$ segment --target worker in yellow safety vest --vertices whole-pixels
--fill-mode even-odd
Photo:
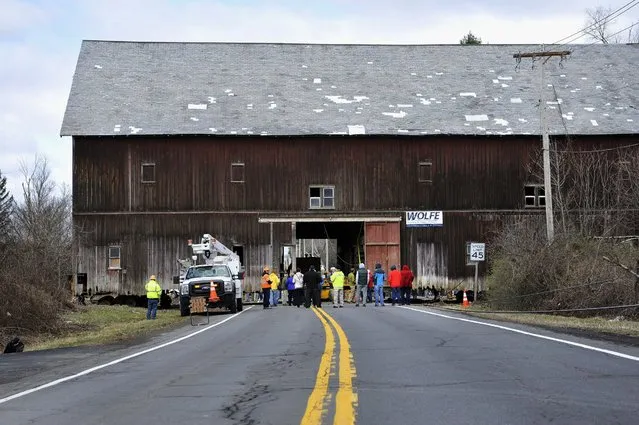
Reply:
[[[145,287],[148,305],[146,317],[147,320],[155,320],[159,301],[162,290],[161,286],[157,283],[155,275],[151,275],[150,280],[146,283]]]

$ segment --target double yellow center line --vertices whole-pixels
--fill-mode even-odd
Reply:
[[[328,389],[335,349],[335,338],[333,334],[333,327],[339,338],[339,358],[338,362],[339,378],[339,385],[335,399],[335,411],[333,425],[348,425],[355,424],[355,411],[357,404],[357,395],[353,389],[353,378],[356,373],[353,359],[347,337],[340,325],[328,314],[321,309],[312,308],[324,327],[326,338],[325,347],[321,359],[314,388],[308,400],[305,413],[301,421],[301,425],[322,425],[322,419],[327,409],[330,396]]]

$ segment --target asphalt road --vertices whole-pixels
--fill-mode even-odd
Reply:
[[[189,325],[137,345],[81,348],[0,356],[0,425],[34,424],[222,424],[452,424],[636,424],[639,420],[639,349],[564,335],[527,327],[500,323],[495,327],[493,322],[421,308],[410,309],[388,306],[333,309],[329,302],[319,311],[283,306],[267,311],[257,306],[236,316],[213,316],[209,327]]]

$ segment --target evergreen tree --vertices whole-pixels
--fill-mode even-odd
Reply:
[[[480,45],[482,44],[482,40],[478,37],[473,34],[472,31],[468,31],[470,32],[464,36],[460,41],[461,46],[462,45]]]
[[[6,239],[9,232],[14,203],[13,198],[10,194],[6,186],[6,177],[3,176],[0,170],[0,242]]]

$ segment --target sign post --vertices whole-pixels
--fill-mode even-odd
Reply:
[[[474,283],[474,296],[473,301],[476,301],[478,298],[478,265],[480,261],[485,261],[485,243],[480,243],[470,242],[470,259],[473,263],[475,268]]]

